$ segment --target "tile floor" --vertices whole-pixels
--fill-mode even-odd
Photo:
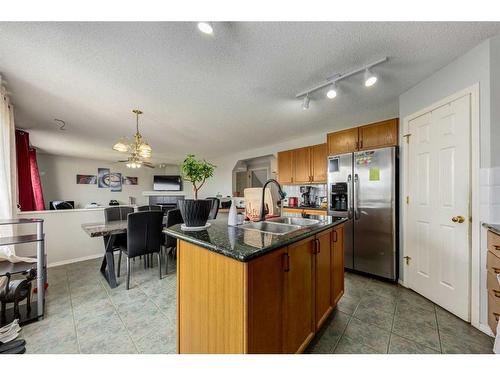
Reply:
[[[347,272],[346,277],[345,293],[336,309],[325,325],[308,347],[307,352],[312,353],[359,354],[379,353],[400,354],[436,354],[440,353],[451,354],[492,353],[493,339],[421,296],[405,288]]]
[[[171,262],[171,268],[168,275],[159,281],[157,267],[144,270],[142,262],[137,260],[133,265],[130,291],[125,290],[125,280],[123,276],[119,279],[120,285],[116,290],[110,288],[99,272],[100,259],[48,269],[49,286],[46,303],[47,309],[46,319],[24,326],[22,333],[27,342],[27,353],[176,353],[176,292],[175,265]],[[385,283],[347,272],[345,295],[332,315],[307,349],[309,353],[491,353],[494,340],[417,294],[399,286]]]

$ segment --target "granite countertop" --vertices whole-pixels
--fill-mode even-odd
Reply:
[[[498,235],[500,235],[500,224],[496,224],[482,223],[482,226],[490,230]]]
[[[238,226],[227,226],[227,215],[221,213],[216,220],[210,220],[211,226],[205,230],[199,231],[182,231],[180,224],[164,229],[164,232],[172,236],[200,246],[212,251],[216,252],[240,261],[245,262],[263,255],[271,251],[308,237],[315,234],[345,222],[347,218],[335,218],[328,216],[318,216],[308,215],[309,218],[320,220],[320,223],[312,226],[306,227],[288,234],[282,235],[261,232],[256,230],[246,230]],[[281,216],[290,216],[301,217],[300,215],[286,214]]]
[[[318,206],[283,206],[282,208],[290,209],[307,210],[314,210],[323,211],[327,211],[327,208],[322,208]]]
[[[82,229],[91,237],[98,237],[108,235],[113,235],[122,233],[126,233],[127,229],[127,219],[122,221],[115,221],[107,223],[86,223],[81,225]]]

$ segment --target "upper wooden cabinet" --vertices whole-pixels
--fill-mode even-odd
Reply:
[[[330,133],[327,136],[328,149],[329,155],[335,155],[352,152],[358,150],[358,128],[353,128],[351,129],[343,130],[338,132]]]
[[[359,149],[364,150],[377,148],[398,145],[398,118],[384,121],[359,127]]]
[[[317,145],[310,147],[311,151],[311,177],[312,182],[326,182],[327,178],[327,160],[328,152],[326,143]]]
[[[329,155],[336,155],[346,153],[385,147],[394,146],[398,144],[398,127],[399,121],[396,117],[395,119],[386,120],[379,122],[337,132],[327,134],[328,151]]]
[[[327,144],[320,144],[318,145],[310,146],[286,151],[278,152],[278,181],[282,184],[326,183],[327,177]]]
[[[293,183],[307,183],[311,181],[311,152],[310,147],[305,147],[301,148],[292,150],[293,154],[292,164],[293,166]]]
[[[292,164],[293,158],[293,150],[278,152],[278,181],[282,184],[288,184],[293,183],[293,168]]]

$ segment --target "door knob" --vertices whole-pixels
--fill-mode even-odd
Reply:
[[[465,219],[463,216],[459,215],[452,218],[453,223],[454,222],[457,223],[462,223],[466,220]]]

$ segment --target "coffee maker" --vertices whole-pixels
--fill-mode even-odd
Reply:
[[[301,186],[300,188],[300,192],[302,196],[302,206],[308,207],[314,205],[314,190],[315,188],[311,186]]]

